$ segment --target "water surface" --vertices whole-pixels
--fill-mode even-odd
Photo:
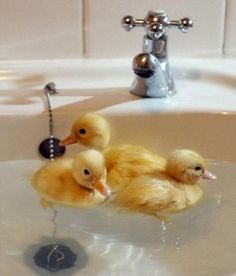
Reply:
[[[121,275],[208,275],[231,275],[236,273],[236,237],[235,233],[236,225],[236,164],[224,162],[210,161],[209,169],[218,176],[218,181],[201,181],[201,185],[205,193],[204,198],[198,205],[171,218],[172,225],[163,225],[154,218],[136,214],[117,213],[113,210],[101,208],[91,209],[76,209],[57,206],[55,210],[42,208],[39,202],[39,194],[31,187],[30,179],[32,172],[38,169],[42,162],[33,160],[21,161],[0,162],[0,210],[1,214],[0,241],[0,275],[14,276],[19,275],[50,275],[40,269],[36,269],[31,261],[25,258],[30,258],[27,250],[38,244],[55,238],[65,240],[73,246],[73,241],[76,241],[85,248],[88,255],[87,265],[79,271],[68,271],[68,275],[100,275],[104,276]],[[67,275],[64,272],[52,275]]]

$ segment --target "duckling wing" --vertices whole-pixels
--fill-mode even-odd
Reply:
[[[186,208],[186,200],[184,192],[171,183],[170,181],[163,178],[155,178],[147,176],[142,176],[137,178],[129,185],[119,191],[114,201],[120,206],[131,209],[135,210],[152,215],[153,215],[160,211],[167,210],[173,212]]]
[[[149,174],[156,172],[165,170],[166,160],[162,157],[157,154],[141,146],[131,145],[120,145],[118,146],[112,146],[105,149],[104,153],[108,175],[108,182],[111,187],[118,190],[125,185],[131,182],[135,178],[142,175]]]

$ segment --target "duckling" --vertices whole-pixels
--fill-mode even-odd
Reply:
[[[154,174],[159,172],[163,172],[181,182],[187,183],[195,182],[196,175],[204,173],[203,177],[209,179],[214,178],[214,175],[204,170],[206,165],[204,159],[196,152],[188,150],[176,150],[169,154],[167,159],[157,153],[142,146],[126,144],[122,145],[107,147],[103,152],[106,161],[106,165],[108,174],[107,177],[109,185],[113,190],[120,190],[138,176]],[[192,170],[195,172],[191,174]],[[186,169],[185,173],[182,172]]]
[[[61,146],[65,146],[70,144],[79,143],[87,147],[95,148],[98,149],[102,149],[106,147],[109,143],[110,141],[110,127],[108,121],[103,117],[97,114],[93,113],[87,113],[75,121],[71,129],[71,134],[67,137],[63,139],[60,143]]]
[[[80,143],[86,146],[102,149],[106,148],[103,152],[105,158],[108,175],[108,182],[110,187],[115,191],[121,189],[124,185],[124,183],[130,183],[135,177],[153,172],[154,171],[165,171],[166,167],[166,159],[162,157],[157,153],[141,146],[127,144],[107,147],[110,141],[110,127],[108,121],[101,116],[94,113],[88,113],[77,120],[72,127],[70,136],[62,140],[60,144],[63,145],[67,145],[75,143]]]
[[[156,153],[141,146],[131,145],[127,144],[107,147],[110,141],[110,127],[108,121],[101,116],[94,113],[88,113],[77,120],[73,125],[71,129],[71,134],[59,143],[64,146],[76,143],[80,143],[86,146],[101,149],[106,149],[103,151],[106,161],[106,165],[108,172],[108,181],[113,190],[113,191],[122,188],[124,182],[128,183],[135,177],[154,170],[155,169],[163,169],[165,164],[165,159],[161,157]]]
[[[41,203],[45,208],[55,203],[75,207],[87,207],[101,203],[110,195],[110,189],[106,183],[106,173],[105,162],[103,156],[100,152],[91,149],[80,153],[73,159],[71,158],[59,158],[45,165],[36,172],[33,177],[33,185],[42,197]]]
[[[203,197],[203,191],[197,183],[201,178],[216,179],[215,175],[214,175],[205,170],[205,161],[198,153],[188,150],[177,150],[168,155],[165,171],[154,171],[148,174],[138,176],[120,190],[115,197],[114,202],[115,203],[130,210],[135,210],[150,215],[154,216],[161,220],[168,221],[168,220],[163,214],[168,214],[181,211],[197,203]]]

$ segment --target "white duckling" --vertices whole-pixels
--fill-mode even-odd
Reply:
[[[75,207],[87,207],[102,203],[110,194],[110,189],[106,183],[106,171],[105,162],[102,154],[95,150],[88,150],[78,154],[74,159],[70,158],[60,158],[45,165],[36,172],[33,178],[33,185],[41,196],[43,206],[46,207],[54,203]]]

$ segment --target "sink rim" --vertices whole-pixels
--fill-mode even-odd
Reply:
[[[93,97],[97,102],[101,96],[101,101],[113,100],[111,109],[117,105],[120,111],[126,108],[130,111],[137,112],[141,109],[140,105],[145,105],[145,107],[153,112],[160,108],[164,111],[193,111],[236,112],[236,73],[234,69],[236,66],[236,59],[214,58],[171,58],[170,63],[173,69],[174,77],[178,93],[171,98],[147,99],[141,99],[129,94],[129,88],[134,76],[131,67],[131,58],[123,59],[106,59],[96,60],[92,59],[72,60],[58,60],[0,61],[0,78],[2,85],[0,89],[0,114],[10,114],[15,112],[18,114],[37,114],[43,112],[45,108],[43,101],[41,92],[44,86],[49,80],[54,81],[61,92],[57,97],[52,97],[53,108],[64,107],[72,108],[71,104],[76,101],[90,101]],[[137,107],[133,107],[132,102],[135,98],[137,102]],[[91,103],[87,106],[91,111]],[[112,112],[118,112],[110,110]]]

